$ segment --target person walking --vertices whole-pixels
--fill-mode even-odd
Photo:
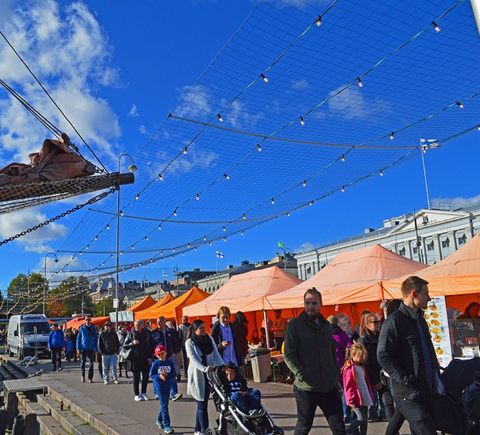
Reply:
[[[152,361],[151,356],[153,355],[152,346],[152,341],[150,335],[144,327],[144,321],[139,319],[135,320],[133,329],[127,337],[123,345],[124,349],[130,349],[130,359],[132,363],[133,379],[134,401],[148,401],[147,390],[149,375],[149,366]],[[141,393],[140,390],[140,374],[142,378]]]
[[[322,298],[320,292],[314,287],[307,290],[304,295],[304,310],[300,315],[289,322],[286,331],[284,346],[284,356],[286,364],[295,375],[294,388],[294,393],[297,409],[297,420],[294,435],[304,435],[309,433],[313,424],[316,408],[320,407],[328,422],[330,429],[334,435],[345,435],[341,397],[337,387],[337,383],[340,372],[337,365],[335,345],[331,325],[320,312],[322,305]]]
[[[239,361],[241,358],[239,353],[237,337],[233,330],[233,326],[230,321],[231,315],[230,308],[223,306],[219,308],[217,315],[217,320],[212,327],[210,334],[216,344],[219,353],[225,363],[232,361],[237,367],[244,363]]]
[[[412,434],[419,435],[436,435],[434,420],[434,394],[446,395],[445,388],[440,377],[439,366],[423,310],[427,308],[430,299],[428,287],[428,282],[416,276],[410,276],[401,285],[403,300],[398,310],[392,313],[385,321],[380,332],[377,355],[380,365],[391,378],[394,402],[409,423]]]
[[[59,329],[58,324],[54,323],[52,331],[49,333],[48,344],[48,348],[51,353],[52,362],[53,366],[53,371],[62,371],[61,360],[61,354],[65,343],[65,339],[63,331]]]
[[[118,357],[119,373],[119,377],[122,377],[122,369],[124,369],[126,378],[129,379],[128,371],[132,367],[128,367],[132,364],[123,356],[121,354],[120,350],[122,349],[126,339],[129,334],[127,330],[127,326],[124,322],[124,324],[120,325],[117,335],[119,342],[119,353]]]
[[[115,384],[118,384],[117,373],[117,355],[120,347],[117,334],[112,329],[112,323],[108,320],[104,326],[104,330],[100,333],[98,341],[98,348],[102,359],[103,375],[104,383],[106,386],[109,382],[109,371],[111,366],[112,372],[112,379]]]
[[[77,348],[81,355],[81,382],[85,382],[85,371],[87,358],[89,361],[88,379],[89,383],[93,383],[94,365],[95,354],[98,353],[98,337],[97,328],[91,323],[91,316],[85,316],[85,324],[80,327],[77,336]]]
[[[196,400],[197,406],[195,425],[195,435],[203,435],[206,431],[209,425],[208,412],[208,401],[210,393],[209,383],[206,377],[207,372],[214,370],[214,366],[219,366],[223,365],[223,361],[218,351],[214,341],[206,332],[205,322],[199,319],[192,323],[186,343],[187,354],[190,361],[188,369],[187,392],[190,395]]]
[[[183,377],[187,379],[188,360],[185,345],[188,335],[189,328],[191,324],[188,321],[188,316],[183,316],[182,321],[184,322],[178,326],[178,330],[180,339],[180,343],[182,355],[182,359]]]

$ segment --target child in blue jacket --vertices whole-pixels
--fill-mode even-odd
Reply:
[[[160,402],[160,411],[156,423],[160,429],[164,429],[165,434],[170,434],[174,432],[170,425],[170,419],[168,407],[172,382],[176,378],[177,374],[173,363],[171,359],[167,359],[167,352],[165,346],[161,345],[156,347],[154,354],[158,359],[151,365],[150,376],[154,383],[155,389],[158,393],[158,397]]]

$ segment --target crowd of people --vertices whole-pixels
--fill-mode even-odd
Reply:
[[[439,367],[423,312],[430,300],[427,281],[413,276],[404,281],[401,288],[403,300],[390,301],[385,320],[368,311],[363,312],[354,334],[350,336],[340,327],[338,317],[332,315],[326,319],[321,313],[322,295],[313,287],[304,294],[304,309],[300,315],[287,321],[278,310],[273,321],[264,322],[260,332],[254,329],[249,336],[248,322],[243,312],[237,312],[232,322],[230,309],[224,305],[219,310],[208,335],[205,321],[198,319],[189,324],[187,316],[178,327],[161,316],[156,320],[156,329],[150,329],[143,320],[136,320],[131,328],[123,323],[116,332],[108,320],[100,331],[92,324],[90,315],[85,317],[85,324],[76,331],[70,328],[65,332],[54,324],[49,339],[53,370],[62,370],[62,349],[69,361],[80,356],[81,382],[93,382],[94,362],[98,361],[104,384],[115,383],[123,373],[131,380],[135,402],[150,400],[147,391],[149,379],[153,380],[153,393],[160,403],[157,425],[167,433],[174,432],[169,414],[169,402],[181,399],[177,383],[181,378],[181,368],[187,381],[187,393],[195,399],[197,408],[194,426],[195,435],[203,435],[209,426],[208,403],[211,392],[207,374],[219,366],[223,367],[227,390],[233,402],[246,413],[256,413],[260,407],[261,391],[248,389],[241,375],[250,348],[270,345],[272,349],[283,350],[286,368],[294,382],[293,392],[297,407],[295,435],[308,434],[312,428],[317,406],[321,409],[333,434],[366,434],[369,421],[388,420],[386,434],[396,435],[406,419],[410,425],[411,432],[416,435],[435,434],[433,396],[446,394],[439,372]],[[480,307],[472,306],[466,310],[467,315],[476,316]]]

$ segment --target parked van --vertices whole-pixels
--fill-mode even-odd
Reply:
[[[24,315],[13,315],[9,321],[6,350],[10,357],[15,355],[20,359],[24,359],[27,356],[34,356],[36,352],[40,355],[49,356],[48,347],[48,339],[50,331],[50,326],[47,317],[42,314],[28,314]]]

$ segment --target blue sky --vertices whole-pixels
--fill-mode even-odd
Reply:
[[[152,180],[152,173],[159,168],[149,160],[170,161],[175,148],[168,146],[168,137],[177,137],[185,145],[192,137],[192,129],[165,119],[171,113],[206,122],[248,84],[257,63],[263,72],[307,24],[331,5],[335,14],[335,2],[272,1],[262,3],[228,45],[224,47],[258,4],[250,1],[221,2],[217,1],[136,2],[118,1],[57,2],[33,1],[4,1],[0,7],[0,28],[55,98],[110,171],[116,171],[119,155],[126,152],[135,158],[138,168],[136,185],[122,188],[123,207],[131,207],[131,215],[162,219],[185,200],[202,191],[226,167],[230,168],[251,145],[245,140],[206,132],[202,150],[192,148],[191,172],[185,162],[176,173],[166,174],[164,187],[147,190],[146,198],[134,207],[129,205],[135,194]],[[217,261],[219,269],[242,260],[259,261],[274,257],[278,240],[296,252],[358,234],[368,227],[381,228],[382,220],[427,207],[420,151],[415,150],[406,162],[388,169],[392,154],[363,155],[361,165],[336,171],[337,179],[313,177],[309,194],[313,200],[332,189],[336,192],[306,208],[265,223],[238,236],[229,228],[227,242],[218,241],[161,262],[121,274],[121,280],[163,280],[163,270],[172,278],[172,268],[214,270],[216,265],[215,251],[220,250],[226,257]],[[307,130],[295,125],[277,136],[320,142],[357,143],[404,126],[443,108],[454,99],[471,97],[478,89],[477,72],[471,74],[471,88],[453,81],[445,83],[445,74],[459,74],[447,61],[432,68],[428,56],[413,43],[411,57],[392,56],[391,70],[402,79],[414,65],[430,89],[429,99],[420,99],[413,77],[401,85],[400,95],[395,95],[377,70],[364,78],[365,88],[351,87],[333,103],[305,118]],[[448,9],[452,2],[443,1],[434,7],[423,1],[416,6],[405,4],[404,18],[386,38],[381,36],[359,56],[360,45],[350,56],[365,62],[347,72],[339,56],[330,55],[336,47],[345,56],[352,37],[346,30],[325,41],[325,52],[315,57],[317,70],[298,51],[282,61],[286,67],[276,81],[276,68],[269,69],[269,95],[257,84],[225,114],[225,127],[268,134],[289,120],[282,109],[275,116],[261,105],[271,108],[283,98],[302,115],[412,36]],[[310,177],[325,158],[306,148],[282,148],[274,155],[265,147],[272,164],[260,175],[255,162],[230,178],[239,183],[232,192],[222,185],[211,190],[210,202],[202,203],[207,211],[187,206],[188,220],[231,220],[231,215],[252,205],[247,200],[265,200],[292,186],[303,173]],[[94,235],[105,234],[106,214],[86,210],[75,213],[29,236],[1,247],[0,280],[2,291],[19,272],[43,271],[44,257],[49,251],[82,251]],[[468,204],[480,201],[478,186],[479,131],[475,130],[425,153],[431,202]],[[12,161],[26,161],[28,153],[37,150],[47,133],[3,92],[0,96],[0,158],[2,167]],[[2,40],[0,43],[0,78],[24,93],[33,105],[62,128],[71,133]],[[421,124],[401,143],[401,134],[396,134],[395,143],[402,146],[417,146],[419,136],[444,138],[472,125],[479,111],[466,103],[464,109],[450,110],[422,132]],[[83,197],[0,216],[0,235],[4,239],[87,200]],[[449,33],[469,12],[463,5],[462,14],[442,26],[442,60],[448,54],[458,70],[477,71],[478,64],[471,62],[480,45],[473,45],[459,60],[455,56],[459,39]],[[202,232],[178,224],[165,241],[151,240],[149,249],[171,247],[202,239]],[[122,248],[135,243],[152,230],[137,219],[135,224],[125,221]],[[284,212],[298,205],[300,197],[294,189],[290,195],[279,196],[274,213],[261,206],[255,217]],[[76,257],[70,268],[81,271],[99,267],[105,255]],[[384,177],[373,176],[340,192],[341,177],[350,182],[376,168],[386,168]],[[267,19],[276,16],[296,19],[283,35],[284,26],[266,30]],[[320,29],[329,35],[328,18],[337,23],[350,18],[340,10],[335,16],[326,14]],[[114,213],[116,199],[113,195],[93,209]],[[296,80],[291,92],[279,86],[299,70],[305,78]],[[471,16],[461,37],[473,39],[478,36]],[[109,253],[115,248],[111,233],[98,250]],[[361,94],[374,81],[384,86],[375,94]],[[311,89],[300,102],[291,97],[302,86]],[[60,268],[69,263],[71,254],[58,252]],[[311,40],[306,38],[302,49],[317,47],[314,33]],[[438,44],[433,29],[423,44]],[[321,71],[326,71],[323,83],[314,82]],[[373,19],[370,27],[379,33],[383,30]],[[133,261],[146,261],[152,254],[146,253]],[[343,124],[357,122],[359,127],[343,128]],[[238,72],[231,77],[221,72],[227,69]],[[248,173],[250,185],[239,178]],[[364,8],[375,8],[375,2],[367,2]],[[69,275],[67,271],[58,274],[56,279]],[[322,130],[327,120],[332,127]],[[457,117],[465,115],[465,125]],[[123,159],[123,172],[129,163]],[[406,20],[414,15],[418,22]],[[249,55],[258,49],[258,57]],[[393,146],[387,137],[386,146]]]

